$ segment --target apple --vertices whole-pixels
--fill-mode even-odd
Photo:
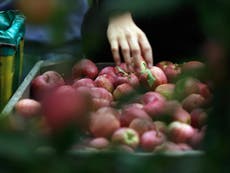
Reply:
[[[155,121],[153,122],[154,128],[154,129],[163,133],[164,134],[168,133],[167,132],[167,126],[165,122],[161,121]]]
[[[155,92],[159,93],[163,96],[168,100],[172,100],[174,96],[175,84],[169,83],[165,84],[163,84],[156,87]]]
[[[150,71],[150,72],[154,78],[154,80],[153,84],[150,84],[148,81],[149,76],[147,72],[145,71],[141,72],[141,75],[140,73],[139,78],[140,82],[150,90],[154,91],[157,86],[163,84],[167,83],[167,78],[163,71],[158,67],[157,66],[153,66],[149,69]]]
[[[192,138],[190,139],[189,144],[195,149],[199,149],[201,146],[203,140],[205,136],[206,129],[205,125],[201,130],[195,129],[195,132]]]
[[[208,116],[206,112],[203,110],[205,109],[199,108],[195,109],[193,109],[191,113],[190,112],[191,118],[191,125],[195,128],[200,128],[204,126],[206,122]]]
[[[169,138],[172,142],[179,143],[185,143],[189,142],[195,133],[195,131],[192,126],[189,125],[178,121],[174,121],[169,124],[168,129]]]
[[[122,128],[123,127],[128,127],[132,120],[136,118],[142,118],[146,119],[151,120],[151,119],[147,113],[142,109],[135,107],[127,107],[123,109],[121,115],[120,120]]]
[[[82,79],[75,80],[73,84],[72,85],[73,88],[84,87],[84,86],[87,87],[95,87],[96,86],[93,80],[89,78],[80,78]]]
[[[172,116],[174,121],[177,121],[188,124],[191,124],[191,116],[186,110],[181,107],[177,108],[179,109],[176,109]]]
[[[88,59],[81,59],[81,60],[74,64],[73,68],[72,69],[72,76],[74,79],[83,77],[87,77],[93,79],[95,79],[98,74],[98,69],[95,63]]]
[[[106,113],[102,111],[101,112],[100,109],[98,111],[91,113],[89,125],[89,127],[91,134],[95,137],[103,137],[107,138],[111,137],[111,136],[114,132],[115,131],[119,128],[120,128],[120,123],[117,117],[116,117],[117,115],[112,111],[107,111]]]
[[[102,107],[109,106],[111,105],[113,100],[113,96],[109,91],[104,88],[97,87],[94,87],[90,88],[91,107],[91,110],[95,111],[96,110]]]
[[[177,64],[175,64],[170,61],[162,61],[158,63],[157,62],[156,66],[162,69],[165,74],[167,78],[168,82],[175,82],[178,77],[181,73],[181,67]]]
[[[148,131],[156,129],[155,128],[155,126],[153,122],[151,122],[153,121],[145,118],[136,118],[134,119],[133,119],[129,125],[129,128],[134,129],[139,135],[140,137],[144,132]]]
[[[182,101],[182,104],[183,108],[189,112],[190,112],[194,109],[201,108],[205,105],[205,101],[204,97],[203,97],[199,94],[192,94],[188,96]]]
[[[102,69],[101,70],[98,75],[98,76],[101,75],[106,74],[110,75],[114,78],[116,78],[117,74],[116,76],[115,68],[111,66],[106,66],[108,67],[105,67]]]
[[[89,146],[93,148],[100,149],[107,149],[108,148],[110,143],[108,139],[103,137],[97,137],[99,138],[95,138],[90,141],[89,142]]]
[[[125,74],[127,75],[122,74],[118,74],[117,77],[116,81],[115,86],[117,86],[124,83],[129,83],[132,87],[136,87],[139,86],[139,80],[137,76],[133,73],[129,73],[131,74]]]
[[[207,103],[207,104],[211,102],[212,98],[212,96],[209,86],[207,84],[200,82],[198,82],[199,94],[204,97]]]
[[[18,101],[15,105],[15,110],[16,114],[26,118],[37,116],[41,114],[41,104],[39,102],[32,99],[29,99],[25,98],[27,99],[22,99]]]
[[[205,64],[203,62],[199,61],[189,61],[182,64],[182,71],[183,73],[191,71],[196,72],[198,70],[204,69],[205,68]]]
[[[183,143],[178,143],[178,144],[168,141],[166,142],[161,145],[156,147],[154,151],[157,152],[177,152],[177,153],[181,151],[187,151],[192,150],[191,146],[187,145],[189,144]]]
[[[185,143],[178,143],[178,144],[168,141],[166,142],[161,145],[156,147],[155,152],[177,152],[178,154],[178,151],[187,151],[192,150],[192,147]]]
[[[116,130],[113,134],[111,138],[112,143],[118,145],[126,145],[130,147],[136,149],[139,144],[140,141],[138,133],[134,130],[130,128],[124,127],[122,128],[120,128]]]
[[[54,71],[48,71],[34,78],[31,83],[30,90],[31,98],[36,99],[34,100],[41,101],[44,97],[44,96],[50,93],[51,91],[60,86],[65,85],[65,82],[62,76],[58,73]]]
[[[128,83],[125,83],[118,85],[113,92],[113,96],[115,100],[118,100],[122,97],[132,92],[133,91],[133,87],[129,84]]]
[[[80,125],[83,121],[87,110],[87,106],[85,98],[82,95],[75,91],[75,89],[68,85],[64,85],[59,87],[47,97],[44,100],[42,104],[43,112],[46,121],[49,127],[54,130],[58,130],[66,127],[70,125]]]
[[[95,80],[94,81],[97,87],[101,87],[104,88],[110,92],[113,92],[114,88],[114,83],[111,75],[111,78],[109,75],[103,74],[105,75],[101,75],[97,76]]]
[[[180,102],[176,100],[167,100],[165,103],[165,108],[164,106],[163,114],[166,115],[173,116],[177,110],[182,108],[182,106]]]
[[[141,103],[145,104],[144,105],[149,103],[152,102],[160,100],[161,101],[165,101],[165,98],[160,94],[156,92],[150,91],[146,93],[141,97]]]
[[[149,115],[151,117],[155,120],[157,120],[157,118],[158,118],[162,115],[163,115],[165,105],[165,101],[161,99],[156,99],[150,102],[145,105],[144,106],[143,108]]]
[[[166,138],[164,134],[162,132],[154,130],[150,130],[152,131],[148,131],[142,134],[141,139],[141,148],[146,151],[152,151],[158,146],[165,142]]]
[[[174,95],[175,95],[175,98],[181,101],[182,100],[189,95],[192,94],[197,93],[198,95],[200,91],[199,89],[199,85],[198,87],[199,80],[196,79],[191,77],[187,77],[183,78],[177,81],[176,83]]]

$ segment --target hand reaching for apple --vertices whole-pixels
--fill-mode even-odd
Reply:
[[[138,67],[140,67],[141,62],[143,56],[145,61],[149,67],[152,66],[153,62],[152,49],[150,44],[145,34],[134,22],[130,13],[128,12],[126,13],[121,15],[115,16],[110,18],[109,23],[107,30],[107,35],[111,48],[114,60],[118,66],[121,62],[121,57],[119,53],[119,49],[121,49],[121,52],[125,62],[127,64],[129,71],[133,71],[133,67],[134,65]]]

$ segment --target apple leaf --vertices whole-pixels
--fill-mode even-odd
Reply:
[[[143,74],[147,74],[147,81],[149,86],[152,87],[153,86],[155,81],[156,81],[156,79],[152,74],[150,70],[149,68],[148,70],[146,63],[143,61],[141,64],[141,73]]]

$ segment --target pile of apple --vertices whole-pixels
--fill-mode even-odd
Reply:
[[[80,142],[77,146],[83,146],[93,148],[98,150],[116,148],[132,151],[154,152],[157,151],[182,151],[198,149],[204,137],[206,128],[207,111],[211,106],[211,101],[212,95],[209,86],[196,75],[183,75],[189,72],[195,72],[205,68],[205,64],[198,61],[191,61],[180,64],[176,64],[169,61],[163,61],[147,69],[143,61],[141,69],[130,73],[124,63],[118,66],[107,66],[99,70],[97,66],[90,59],[82,59],[75,64],[72,68],[72,83],[67,83],[65,79],[58,73],[54,71],[48,71],[38,76],[32,81],[30,89],[31,98],[25,99],[21,99],[15,106],[15,110],[16,114],[26,119],[36,118],[40,117],[43,123],[42,128],[45,128],[46,134],[54,133],[71,125],[81,129],[88,136]],[[118,107],[120,100],[127,97],[132,98]],[[136,92],[141,88],[145,88],[144,92]]]

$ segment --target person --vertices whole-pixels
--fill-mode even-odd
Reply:
[[[199,48],[202,44],[205,38],[201,28],[198,22],[198,18],[196,10],[191,4],[178,1],[167,3],[167,1],[162,1],[162,3],[157,3],[150,0],[139,1],[135,0],[131,3],[126,0],[119,0],[115,1],[109,0],[95,0],[93,6],[88,10],[83,23],[83,43],[84,51],[88,57],[92,57],[97,60],[102,61],[111,61],[111,56],[118,65],[123,59],[130,67],[134,64],[139,65],[143,57],[147,64],[152,65],[154,59],[154,63],[164,60],[170,60],[174,62],[182,62],[189,59],[198,58],[199,54]]]

